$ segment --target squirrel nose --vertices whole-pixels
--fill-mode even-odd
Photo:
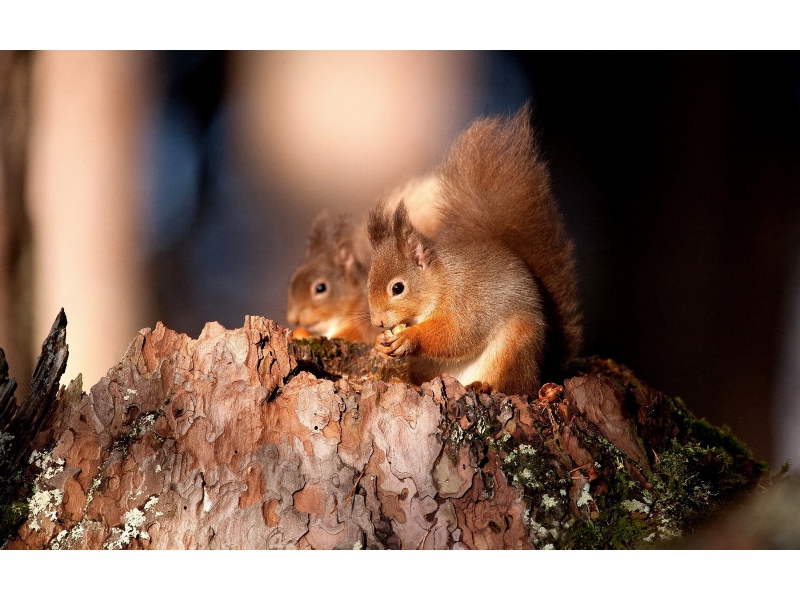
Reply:
[[[372,325],[379,328],[384,328],[384,324],[383,320],[377,317],[372,317],[371,320]]]

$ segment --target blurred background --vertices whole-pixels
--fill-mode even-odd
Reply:
[[[291,273],[303,258],[309,224],[321,209],[362,213],[386,190],[433,167],[459,131],[478,116],[513,112],[528,99],[567,227],[576,242],[585,330],[584,355],[598,354],[628,365],[652,387],[683,398],[692,411],[717,425],[725,424],[775,470],[787,459],[800,462],[800,53],[698,52],[66,52],[0,52],[0,342],[23,397],[42,342],[62,305],[68,317],[69,364],[64,382],[82,372],[87,390],[117,362],[139,329],[162,323],[195,338],[208,320],[239,328],[247,315],[263,315],[285,324],[286,291]]]

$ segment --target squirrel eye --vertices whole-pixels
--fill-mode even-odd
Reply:
[[[404,290],[404,284],[401,282],[397,282],[392,285],[391,290],[393,295],[397,295],[401,294]]]
[[[327,288],[327,287],[325,283],[320,283],[316,285],[315,290],[316,294],[321,294],[325,292]]]

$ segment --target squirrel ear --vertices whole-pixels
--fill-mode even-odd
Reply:
[[[407,248],[407,254],[411,260],[415,262],[416,266],[422,269],[426,269],[430,264],[433,257],[433,252],[432,243],[419,233],[415,232],[406,240]]]
[[[332,243],[330,216],[328,212],[324,211],[317,216],[313,222],[309,236],[307,250],[307,257],[324,251],[330,247]]]
[[[333,242],[335,246],[333,259],[335,263],[342,267],[345,273],[348,278],[355,278],[355,271],[357,267],[357,259],[354,246],[355,226],[351,218],[346,213],[339,216],[333,231]]]
[[[335,259],[344,270],[347,276],[352,276],[356,266],[356,258],[352,246],[348,243],[340,243],[336,250],[336,255]]]
[[[410,220],[404,201],[402,199],[396,209],[394,215],[394,231],[398,247],[402,253],[415,263],[417,267],[424,269],[428,267],[433,257],[433,241],[427,238],[414,227]]]

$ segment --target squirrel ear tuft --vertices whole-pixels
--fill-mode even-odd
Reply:
[[[389,237],[392,231],[391,224],[386,208],[385,203],[381,202],[374,206],[369,213],[367,225],[368,235],[371,244],[375,249],[383,241]]]
[[[335,224],[332,228],[332,232],[333,242],[338,245],[343,243],[353,238],[355,226],[351,217],[347,214],[340,214]]]
[[[424,269],[429,266],[433,255],[433,241],[425,237],[422,233],[417,230],[411,222],[403,200],[401,200],[396,209],[394,215],[394,233],[398,247],[403,254],[415,263],[417,267]]]
[[[393,219],[393,230],[399,246],[402,246],[412,233],[416,231],[411,223],[404,200],[401,199],[394,212]]]
[[[315,219],[312,225],[308,240],[307,253],[307,257],[323,252],[329,249],[332,244],[331,220],[328,211],[322,211]]]

